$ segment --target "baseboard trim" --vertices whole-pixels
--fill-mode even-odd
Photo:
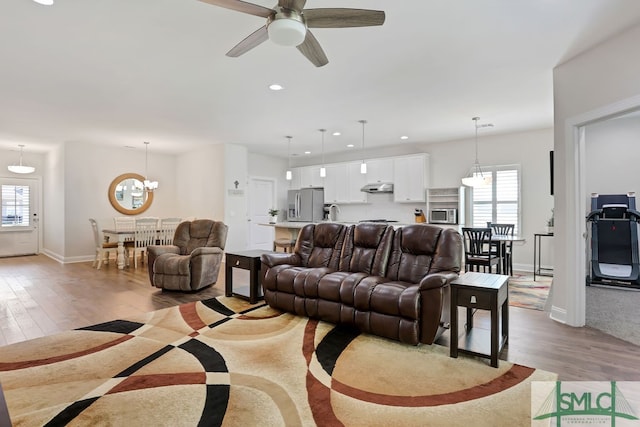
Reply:
[[[551,309],[550,316],[549,316],[551,319],[564,324],[567,324],[567,311],[564,309],[560,308],[556,306],[552,306]]]
[[[64,257],[56,253],[46,249],[44,249],[41,253],[58,262],[62,264],[75,263],[86,262],[94,260],[94,256],[88,255],[82,256],[68,257]]]

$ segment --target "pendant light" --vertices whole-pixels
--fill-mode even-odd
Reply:
[[[362,162],[360,166],[360,170],[361,174],[366,174],[367,172],[367,165],[364,159],[365,138],[365,124],[368,122],[365,120],[358,120],[360,121],[358,122],[362,124],[362,146],[363,158]]]
[[[474,165],[472,169],[468,175],[462,179],[462,184],[467,186],[474,187],[480,187],[489,185],[492,183],[492,179],[491,174],[483,173],[478,160],[478,129],[482,127],[492,127],[492,124],[478,125],[479,117],[473,117],[472,119],[475,123],[475,161]]]
[[[292,136],[285,136],[288,140],[288,157],[287,155],[288,163],[288,168],[286,172],[286,180],[290,181],[292,180],[291,161],[291,142]]]
[[[152,181],[148,179],[148,145],[151,143],[144,141],[145,147],[145,179],[143,183],[145,191],[152,192],[158,188],[158,181]]]
[[[20,144],[22,145],[19,145],[20,149],[20,157],[19,164],[17,165],[9,165],[8,168],[9,171],[14,173],[23,174],[27,174],[32,173],[35,171],[35,167],[31,166],[23,165],[23,149],[24,145]]]
[[[319,130],[322,134],[322,165],[320,169],[320,176],[321,178],[325,178],[326,176],[326,170],[324,162],[324,135],[326,131],[326,129],[319,129]]]

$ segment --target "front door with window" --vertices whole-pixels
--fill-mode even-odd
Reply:
[[[38,220],[37,197],[38,180],[33,178],[0,178],[0,199],[1,213],[0,236],[0,256],[9,256],[35,254],[39,252],[38,237]]]

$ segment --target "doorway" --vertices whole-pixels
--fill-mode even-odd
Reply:
[[[8,256],[29,255],[39,253],[40,242],[39,221],[39,192],[40,182],[39,178],[26,178],[0,177],[0,198],[1,212],[0,235],[0,256]]]
[[[248,199],[249,203],[248,222],[249,249],[255,249],[272,250],[275,232],[275,228],[260,224],[268,224],[270,219],[268,210],[277,206],[276,191],[276,183],[275,178],[249,177],[249,190]]]

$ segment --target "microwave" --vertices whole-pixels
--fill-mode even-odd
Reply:
[[[438,224],[458,224],[457,209],[431,209],[429,212],[429,223]]]

